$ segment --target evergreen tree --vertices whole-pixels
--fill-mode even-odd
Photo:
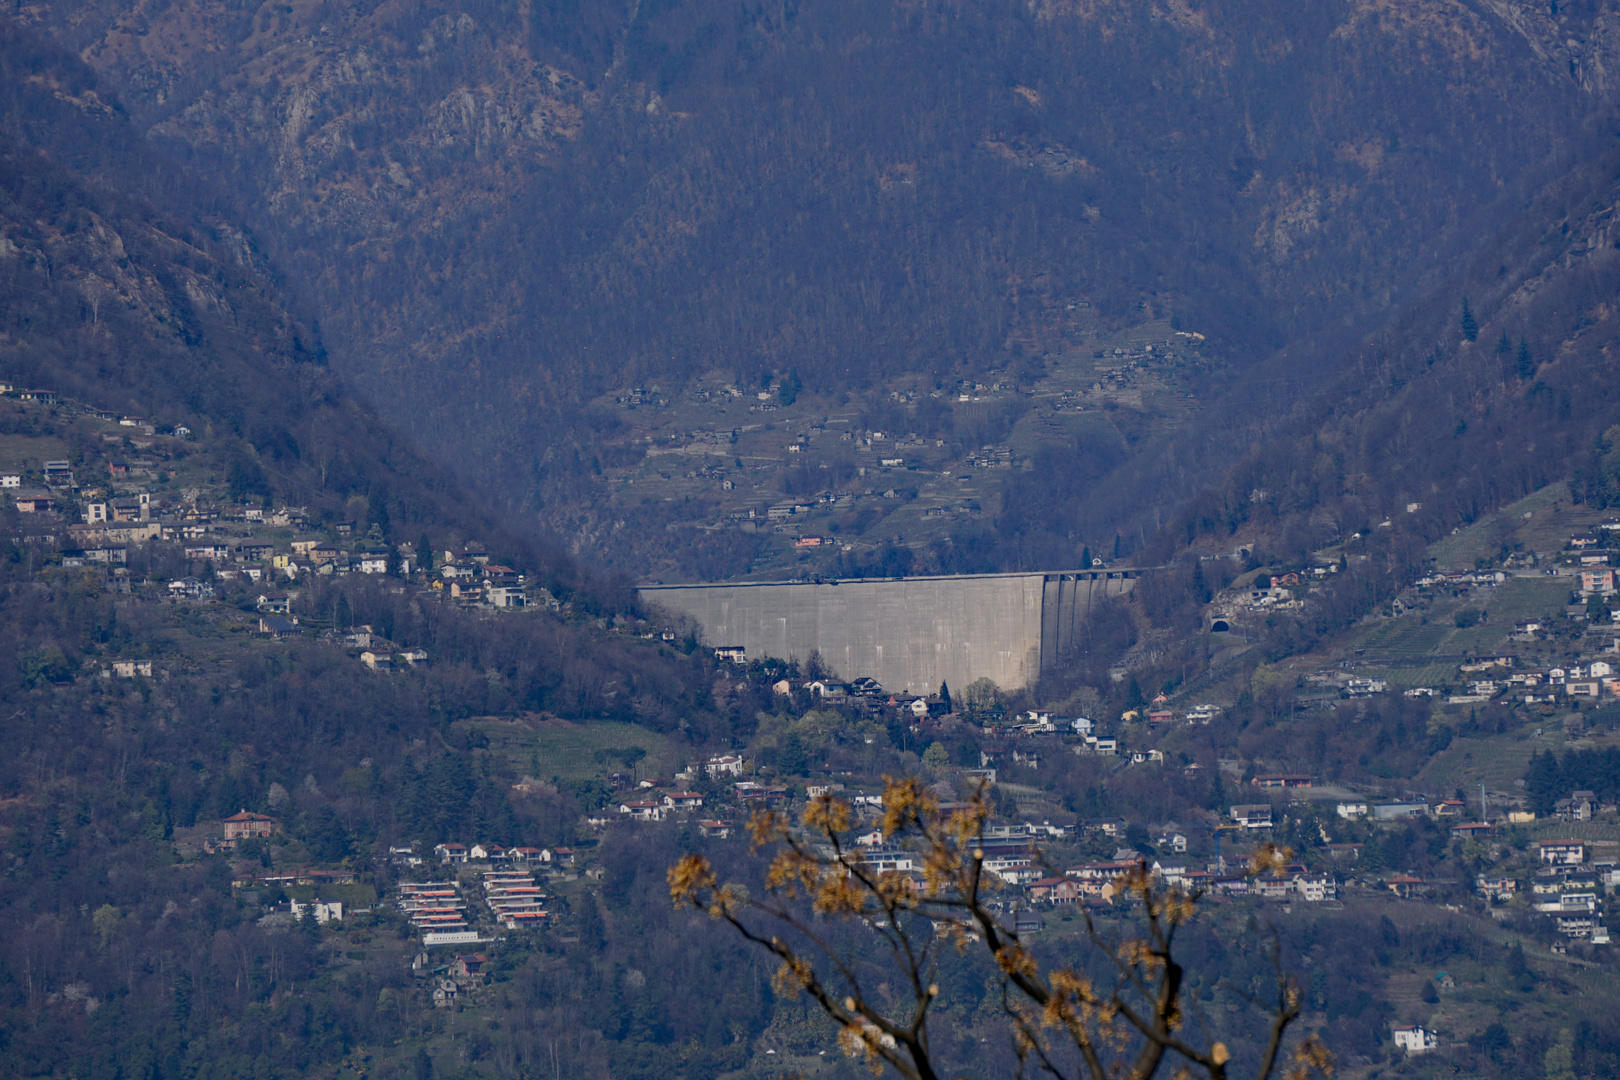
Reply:
[[[1540,816],[1552,812],[1558,800],[1564,796],[1568,789],[1563,768],[1556,755],[1549,751],[1534,755],[1529,765],[1525,779],[1525,789],[1531,803],[1531,809]]]
[[[778,389],[779,399],[782,405],[787,406],[794,404],[802,389],[802,381],[797,370],[793,369],[780,383]]]
[[[939,697],[948,712],[954,711],[950,692],[947,683],[942,681],[939,691]]]
[[[1500,336],[1494,348],[1494,352],[1501,371],[1503,382],[1507,383],[1515,377],[1516,373],[1513,363],[1513,346],[1505,330]]]
[[[1462,334],[1467,341],[1472,342],[1478,338],[1479,328],[1466,297],[1462,302],[1461,318],[1460,323]]]
[[[1524,992],[1534,988],[1535,976],[1528,966],[1521,943],[1516,941],[1506,959],[1506,967],[1509,983],[1514,989]]]
[[[1082,569],[1089,569],[1093,561],[1089,546],[1083,546],[1080,563]]]
[[[1207,604],[1212,600],[1213,594],[1207,583],[1202,567],[1202,560],[1197,560],[1194,565],[1191,583],[1191,590],[1194,597],[1199,604]]]
[[[1535,375],[1535,364],[1531,352],[1528,347],[1527,341],[1521,338],[1518,349],[1517,358],[1517,369],[1520,380],[1528,381]]]
[[[796,733],[790,733],[779,748],[777,758],[777,768],[784,775],[803,775],[807,767],[807,757],[802,742]]]
[[[319,944],[321,936],[321,929],[315,912],[315,900],[306,901],[295,927],[313,951]]]

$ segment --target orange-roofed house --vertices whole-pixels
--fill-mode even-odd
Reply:
[[[281,828],[281,823],[274,818],[244,810],[223,820],[224,839],[233,841],[257,837],[268,837]]]

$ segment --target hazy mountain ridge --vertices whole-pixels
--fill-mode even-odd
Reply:
[[[510,504],[590,517],[593,438],[570,405],[618,385],[687,379],[706,370],[800,372],[820,389],[858,388],[905,370],[969,373],[1062,349],[1063,304],[1082,296],[1117,323],[1173,311],[1240,364],[1330,329],[1371,328],[1389,305],[1445,272],[1527,173],[1559,157],[1608,95],[1616,16],[1588,5],[1358,3],[1296,10],[1237,4],[952,5],[934,9],[805,5],[772,14],[719,1],[640,7],[628,30],[608,14],[524,4],[139,10],[112,3],[29,10],[115,82],[153,138],[226,177],[323,328],[336,365],[398,422]]]
[[[1542,189],[1524,210],[1524,220],[1551,226],[1510,236],[1479,254],[1467,271],[1414,307],[1355,353],[1339,379],[1295,404],[1213,492],[1200,498],[1183,518],[1184,535],[1245,529],[1264,519],[1263,532],[1310,517],[1314,527],[1296,534],[1296,556],[1388,517],[1430,542],[1454,526],[1560,479],[1577,477],[1576,497],[1606,499],[1593,456],[1616,416],[1617,392],[1612,378],[1620,331],[1611,297],[1620,280],[1616,222],[1620,201],[1614,170],[1620,155],[1611,147]],[[1465,334],[1461,312],[1465,300],[1478,327],[1472,340]]]
[[[1620,438],[1612,439],[1620,158],[1591,115],[1514,152],[1522,172],[1439,198],[1445,163],[1401,197],[1438,201],[1433,216],[1375,221],[1355,173],[1396,172],[1387,145],[1354,141],[1328,177],[1281,172],[1233,226],[1179,239],[1120,178],[1191,195],[1185,224],[1221,210],[1251,171],[1206,170],[1163,131],[1141,167],[1052,121],[1054,88],[1017,69],[994,83],[996,129],[929,135],[926,115],[893,147],[830,123],[907,74],[846,65],[848,100],[820,106],[769,61],[799,32],[761,17],[745,33],[757,67],[697,82],[714,51],[677,10],[648,3],[641,38],[562,5],[526,8],[534,58],[562,70],[580,56],[580,128],[540,150],[479,157],[476,139],[432,157],[432,112],[403,104],[395,146],[436,186],[410,198],[323,164],[339,128],[415,86],[417,32],[448,12],[356,9],[356,18],[403,19],[396,75],[283,146],[268,119],[230,148],[142,135],[188,114],[221,139],[252,94],[197,105],[230,36],[182,38],[212,8],[144,9],[115,42],[173,62],[125,68],[116,94],[82,65],[12,37],[0,38],[0,373],[154,419],[208,422],[192,458],[213,461],[223,498],[310,500],[316,519],[350,515],[406,541],[483,539],[523,571],[585,586],[572,619],[465,609],[387,575],[319,578],[306,588],[303,640],[255,634],[249,583],[238,576],[226,602],[175,601],[163,576],[197,572],[178,543],[132,552],[133,593],[99,563],[69,568],[0,517],[0,698],[13,721],[0,763],[0,1038],[19,1071],[89,1077],[485,1076],[743,1077],[784,1063],[853,1079],[827,1032],[713,921],[672,913],[664,868],[679,849],[744,863],[741,840],[704,839],[694,822],[587,825],[693,760],[740,749],[768,783],[872,785],[882,773],[935,768],[934,782],[998,755],[997,815],[1008,821],[1124,817],[1049,850],[1059,867],[1109,858],[1122,842],[1195,867],[1221,858],[1219,822],[1257,769],[1291,769],[1388,797],[1465,783],[1435,752],[1500,754],[1491,783],[1508,785],[1531,746],[1560,747],[1562,705],[1453,707],[1399,693],[1322,701],[1355,634],[1429,563],[1428,541],[1554,478],[1590,502],[1620,501]],[[773,691],[786,665],[721,665],[683,633],[606,614],[618,596],[496,526],[497,518],[348,394],[343,376],[361,379],[446,462],[501,494],[587,523],[627,567],[644,550],[692,547],[664,496],[640,517],[603,512],[594,467],[781,453],[797,498],[824,482],[807,460],[824,438],[831,473],[875,470],[847,531],[909,480],[886,456],[925,460],[969,523],[950,533],[962,569],[1069,564],[1081,546],[1119,539],[1175,564],[1096,619],[1064,678],[1022,700],[957,686],[963,716],[925,727],[895,708]],[[1503,924],[1485,916],[1469,886],[1484,857],[1428,819],[1377,827],[1278,801],[1277,833],[1318,874],[1346,883],[1345,907],[1224,902],[1185,939],[1190,967],[1254,986],[1270,976],[1247,922],[1272,919],[1343,1074],[1534,1076],[1561,1046],[1575,1075],[1609,1075],[1620,1057],[1606,965],[1579,969],[1544,950],[1555,931],[1519,906]],[[545,883],[553,930],[509,934],[453,1010],[436,1007],[396,880],[478,871],[392,862],[389,847],[414,843],[569,844],[583,863]],[[1012,1073],[989,966],[945,953],[939,1042],[961,1067]],[[668,370],[738,411],[712,427],[757,427],[737,444],[638,434],[659,393],[607,394]],[[1239,35],[1204,7],[1064,7],[1105,43],[1139,32],[1199,38],[1201,79]],[[1424,38],[1465,68],[1513,36],[1471,6],[1362,6],[1394,35],[1434,11],[1487,29]],[[1086,713],[1154,763],[1076,752],[1076,738],[1012,736],[1005,722],[1026,707]],[[1212,597],[1243,603],[1264,577],[1309,569],[1326,543],[1337,572],[1304,579],[1299,605],[1253,612],[1238,634],[1203,632]],[[286,879],[316,865],[357,875],[343,929],[288,920]],[[313,8],[226,13],[296,75]],[[283,834],[224,856],[200,843],[243,806],[280,817]],[[1373,246],[1406,220],[1445,225],[1362,267],[1324,265],[1349,234]],[[1156,725],[1134,711],[1158,692],[1228,705],[1209,722]],[[1441,1027],[1444,1052],[1405,1060],[1388,1046],[1392,1021]],[[1541,580],[1558,639],[1535,647],[1550,665],[1575,647],[1558,578]],[[1402,617],[1447,637],[1476,600],[1450,596]],[[1196,308],[1154,275],[1185,249],[1207,290]],[[1243,327],[1263,267],[1297,307]],[[739,822],[749,808],[725,782],[697,775],[707,814]],[[735,530],[695,565],[730,574],[758,535]],[[431,662],[383,675],[356,653],[423,647]],[[1504,873],[1533,874],[1532,834],[1503,830]],[[1077,951],[1078,924],[1053,909],[1039,948]],[[852,363],[801,367],[813,408],[789,414],[799,360],[825,350]],[[839,40],[853,57],[902,54],[877,28]],[[1420,874],[1437,902],[1395,901],[1381,877]],[[1379,282],[1400,310],[1340,296],[1350,279]],[[844,564],[862,572],[906,569],[892,544]],[[1586,507],[1541,529],[1555,546],[1600,515]],[[418,231],[399,243],[322,230],[396,226]],[[156,657],[154,675],[97,676],[128,657]],[[956,10],[910,12],[936,43]],[[942,356],[957,365],[945,378],[893,372]],[[841,429],[772,424],[837,408]],[[1596,736],[1613,741],[1613,712],[1580,710]],[[347,358],[321,364],[334,317]],[[306,99],[265,84],[266,110]],[[525,220],[576,230],[536,242]],[[1542,45],[1549,86],[1565,56]],[[696,327],[692,352],[658,353]],[[1126,114],[1146,124],[1160,89]]]
[[[319,330],[306,321],[250,235],[221,213],[207,183],[146,146],[89,70],[7,26],[0,44],[0,192],[0,289],[6,297],[0,327],[0,360],[7,382],[56,392],[96,407],[188,426],[235,470],[238,497],[306,503],[317,515],[371,519],[405,536],[430,523],[469,539],[500,542],[564,592],[585,584],[577,566],[559,553],[513,534],[445,471],[430,463],[354,397],[327,365]]]

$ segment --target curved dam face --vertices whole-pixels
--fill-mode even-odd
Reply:
[[[1130,592],[1139,570],[1092,570],[1061,573],[1025,573],[923,577],[812,583],[757,583],[645,586],[638,590],[643,601],[689,617],[701,625],[707,645],[744,647],[750,659],[766,657],[804,661],[816,650],[842,679],[874,677],[890,692],[935,693],[943,681],[958,690],[985,676],[1006,690],[1025,687],[1055,665],[1099,598]]]

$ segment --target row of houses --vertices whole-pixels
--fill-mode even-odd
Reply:
[[[461,894],[459,882],[452,880],[448,881],[401,882],[398,886],[399,898],[396,904],[415,928],[426,933],[464,931],[468,924],[466,914],[467,905]]]
[[[649,797],[621,802],[618,806],[618,812],[636,821],[660,821],[673,814],[702,808],[704,801],[702,794],[690,791],[679,790],[659,794],[655,793]]]
[[[470,846],[455,842],[444,842],[433,847],[433,855],[442,865],[459,865],[471,863],[513,863],[547,867],[572,865],[576,860],[576,853],[572,848],[562,847],[557,848],[525,846],[508,848],[492,843],[476,843]]]
[[[1529,903],[1537,913],[1552,917],[1557,931],[1565,938],[1602,946],[1610,942],[1609,930],[1601,920],[1602,899],[1606,890],[1620,888],[1620,871],[1614,861],[1588,862],[1589,848],[1585,841],[1573,839],[1543,841],[1537,844],[1539,869],[1529,881]],[[1475,883],[1475,892],[1489,903],[1510,903],[1520,892],[1521,882],[1507,875],[1492,873],[1477,875]]]
[[[1005,854],[986,857],[982,867],[1006,884],[1022,887],[1030,903],[1055,906],[1092,902],[1111,903],[1126,891],[1128,876],[1145,871],[1153,882],[1165,887],[1230,896],[1249,896],[1277,901],[1300,900],[1314,903],[1336,899],[1339,886],[1331,876],[1309,872],[1304,865],[1291,865],[1259,878],[1192,869],[1182,863],[1158,860],[1149,864],[1139,855],[1067,868],[1061,875],[1054,875],[1032,854]],[[902,872],[910,871],[910,854],[889,849],[876,849],[864,856],[870,865]]]
[[[484,873],[481,878],[485,901],[495,921],[509,929],[542,923],[549,915],[544,906],[545,894],[535,882],[532,872],[517,870],[497,870]]]

